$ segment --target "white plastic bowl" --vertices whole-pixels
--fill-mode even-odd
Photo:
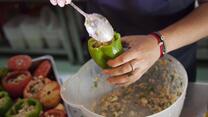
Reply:
[[[88,117],[104,117],[95,113],[90,110],[91,106],[91,104],[97,100],[103,95],[113,90],[113,87],[105,82],[106,78],[106,76],[99,74],[101,69],[94,63],[95,62],[91,60],[85,64],[79,71],[78,73],[73,76],[73,77],[68,79],[64,82],[61,90],[61,94],[62,98],[71,108],[73,117],[81,117],[79,116]],[[175,68],[177,74],[182,78],[183,87],[181,96],[170,106],[164,110],[162,111],[149,116],[147,117],[179,117],[184,103],[187,87],[188,83],[188,79],[187,74],[183,66],[173,57],[169,55],[167,55],[163,58],[167,59],[171,59],[172,60],[172,64],[166,67],[174,67],[174,70]],[[99,87],[95,88],[92,88],[94,79],[99,76],[102,81],[100,81]]]

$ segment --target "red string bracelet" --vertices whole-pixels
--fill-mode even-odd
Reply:
[[[153,32],[148,35],[153,35],[151,36],[155,37],[156,41],[157,39],[158,44],[160,47],[160,57],[164,56],[166,53],[166,46],[164,41],[164,37],[160,34],[162,33],[157,32]]]

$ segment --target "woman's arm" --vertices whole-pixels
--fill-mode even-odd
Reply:
[[[124,40],[130,47],[131,48],[113,60],[109,60],[107,64],[113,68],[111,69],[107,69],[102,72],[111,76],[108,80],[111,84],[122,85],[128,85],[136,81],[155,63],[158,59],[160,55],[160,50],[156,40],[153,36],[147,35],[136,35],[132,36],[129,36],[123,37]],[[200,1],[200,3],[203,3],[191,13],[187,16],[174,24],[169,26],[166,28],[160,31],[163,35],[164,36],[167,47],[167,52],[169,52],[189,44],[193,43],[206,36],[208,36],[208,4],[207,0],[203,0],[205,1]]]
[[[164,36],[167,47],[167,52],[177,49],[186,45],[188,45],[197,41],[204,37],[208,36],[208,1],[206,0],[201,1],[199,2],[204,4],[200,4],[198,8],[197,8],[191,13],[187,16],[181,20],[170,26],[160,31],[162,34]]]

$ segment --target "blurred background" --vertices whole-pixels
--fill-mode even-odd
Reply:
[[[62,77],[74,74],[86,61],[90,59],[87,49],[87,42],[88,36],[83,26],[83,17],[72,8],[68,7],[61,8],[52,6],[49,2],[49,0],[0,0],[0,66],[5,66],[8,57],[18,54],[27,54],[36,57],[44,55],[50,55],[54,57],[57,65],[58,70]],[[198,43],[197,64],[197,81],[202,82],[208,82],[208,39],[204,39]],[[80,0],[78,1],[74,2],[84,10],[86,6],[85,1]]]

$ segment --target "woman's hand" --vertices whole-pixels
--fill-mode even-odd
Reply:
[[[150,67],[159,59],[160,55],[160,49],[158,43],[157,45],[157,40],[152,36],[149,35],[145,36],[127,36],[122,38],[122,41],[125,43],[123,44],[128,46],[128,50],[113,60],[109,60],[107,64],[112,67],[111,69],[107,69],[103,70],[103,73],[111,76],[112,77],[108,78],[109,83],[116,85],[125,86],[126,86],[133,83],[139,79],[145,72],[147,72]]]
[[[50,0],[51,4],[55,6],[56,5],[58,4],[60,7],[64,7],[66,5],[71,3],[71,0]]]

